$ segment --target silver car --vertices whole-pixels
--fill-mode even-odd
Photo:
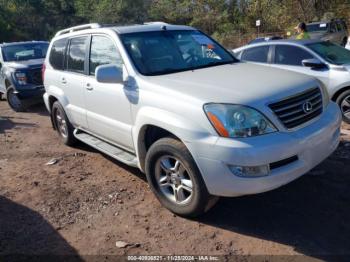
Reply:
[[[97,24],[85,25],[66,29],[58,32],[51,42],[43,70],[45,90],[44,100],[50,113],[54,127],[65,144],[70,145],[79,140],[124,163],[136,167],[145,172],[151,189],[162,204],[174,213],[184,216],[196,216],[210,209],[220,196],[236,196],[260,193],[282,186],[303,175],[330,155],[339,144],[341,114],[335,103],[329,101],[324,85],[316,79],[300,74],[240,62],[214,40],[192,27],[171,25],[160,22],[141,25],[108,27]]]
[[[284,69],[309,75],[317,78],[325,84],[329,93],[331,100],[336,102],[342,110],[344,122],[350,123],[350,51],[338,45],[329,42],[325,42],[317,40],[279,40],[253,45],[249,45],[233,50],[233,51],[239,59],[256,63],[270,67],[274,67]]]

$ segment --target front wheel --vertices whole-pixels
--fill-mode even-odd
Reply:
[[[179,141],[173,138],[162,138],[154,143],[147,152],[146,161],[146,174],[149,185],[161,204],[174,213],[181,216],[194,217],[200,215],[210,209],[216,202],[219,198],[210,195],[207,190],[198,168],[186,146]]]
[[[21,112],[25,111],[25,107],[20,99],[16,93],[16,92],[13,86],[9,86],[7,89],[6,93],[7,101],[9,105],[13,110],[17,112]]]
[[[342,113],[343,121],[349,124],[350,124],[350,90],[348,90],[344,92],[337,98],[337,101],[336,101],[340,108]]]

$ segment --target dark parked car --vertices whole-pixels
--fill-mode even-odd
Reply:
[[[344,20],[338,19],[334,20],[322,22],[316,22],[310,23],[306,25],[307,31],[309,32],[311,39],[329,41],[333,42],[340,45],[345,46],[347,42],[348,36],[348,29],[346,24]]]
[[[48,47],[48,42],[40,41],[32,41],[28,42],[5,43],[0,44],[0,95],[6,98],[11,108],[16,111],[24,111],[26,107],[42,100],[42,96],[44,93],[43,81],[41,71]]]

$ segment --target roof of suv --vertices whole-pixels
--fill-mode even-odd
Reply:
[[[175,25],[168,24],[160,22],[154,22],[156,23],[142,24],[136,25],[120,26],[112,27],[117,33],[122,34],[128,33],[145,32],[151,31],[172,30],[194,30],[194,28],[189,26]]]
[[[192,27],[188,26],[177,25],[173,25],[162,22],[148,22],[150,23],[139,24],[127,25],[99,24],[97,23],[81,25],[68,28],[61,30],[56,33],[55,37],[68,35],[72,33],[80,33],[89,30],[109,29],[114,31],[119,34],[133,33],[142,32],[146,32],[166,30],[196,30]]]
[[[3,42],[5,43],[0,44],[0,47],[9,46],[21,44],[32,44],[39,43],[46,44],[44,43],[48,44],[48,42],[46,41],[36,41],[32,40],[34,41],[29,41],[13,42],[9,43]]]
[[[307,25],[319,24],[324,23],[339,22],[345,22],[345,20],[343,19],[333,19],[329,20],[317,21],[307,23]]]

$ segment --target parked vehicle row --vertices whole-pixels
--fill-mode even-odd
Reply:
[[[266,66],[279,68],[301,73],[309,75],[317,78],[326,86],[331,99],[337,103],[341,109],[343,114],[343,120],[350,124],[350,51],[340,46],[330,42],[326,42],[318,40],[279,40],[244,46],[240,48],[233,50],[237,58],[242,60],[260,64]]]
[[[339,144],[341,116],[339,107],[330,100],[324,82],[299,73],[247,63],[242,63],[213,39],[192,27],[171,25],[163,23],[150,23],[145,25],[122,26],[107,26],[92,24],[69,28],[58,32],[51,42],[43,69],[45,91],[44,100],[54,126],[63,142],[69,146],[79,140],[124,163],[137,167],[145,173],[151,189],[162,204],[174,213],[184,216],[197,216],[210,209],[216,202],[219,196],[236,196],[260,193],[282,186],[303,175],[330,155]]]
[[[41,72],[42,67],[46,54],[49,43],[41,41],[32,41],[28,42],[6,43],[0,44],[0,96],[3,95],[7,100],[11,108],[16,111],[23,111],[28,106],[38,101],[42,101],[42,97],[44,93],[44,89]]]

